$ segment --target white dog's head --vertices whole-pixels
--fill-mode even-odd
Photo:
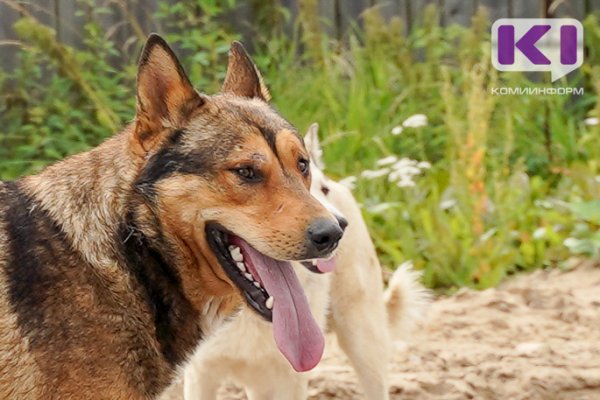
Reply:
[[[318,136],[319,125],[313,122],[304,138],[305,144],[311,158],[311,164],[310,164],[312,180],[310,190],[311,194],[325,206],[336,218],[344,230],[348,223],[346,218],[342,212],[331,202],[332,191],[340,190],[340,184],[326,177],[323,171],[325,167],[322,156],[322,151]],[[313,260],[302,263],[308,268],[316,272],[331,272],[335,267],[335,253],[329,259]]]

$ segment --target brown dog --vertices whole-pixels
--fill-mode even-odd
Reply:
[[[205,337],[238,307],[240,295],[260,316],[272,321],[277,345],[296,370],[311,369],[320,358],[324,341],[289,262],[280,260],[301,260],[329,256],[341,238],[344,224],[333,217],[309,193],[310,179],[309,156],[295,129],[268,105],[269,95],[256,68],[239,43],[232,44],[227,75],[220,95],[208,96],[195,91],[173,53],[161,37],[152,34],[142,53],[138,74],[136,118],[122,132],[95,149],[59,162],[39,174],[13,182],[0,182],[0,399],[154,399],[170,382],[176,370]]]

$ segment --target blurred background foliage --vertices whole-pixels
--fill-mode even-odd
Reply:
[[[539,74],[497,73],[490,65],[490,20],[485,8],[478,8],[469,26],[440,25],[440,12],[433,4],[426,7],[419,21],[412,21],[410,30],[399,17],[383,18],[378,6],[363,11],[360,21],[342,37],[332,37],[326,31],[315,0],[305,0],[293,22],[287,9],[275,1],[251,2],[258,12],[246,24],[244,37],[273,94],[275,107],[303,132],[314,120],[320,124],[328,175],[354,185],[354,194],[361,203],[383,264],[391,269],[409,260],[423,272],[426,285],[450,290],[465,285],[478,288],[491,287],[516,271],[548,267],[567,267],[571,257],[597,257],[600,253],[600,99],[600,14],[589,13],[583,22],[585,29],[586,60],[582,68],[553,84]],[[38,171],[48,164],[96,145],[122,127],[134,114],[136,60],[147,32],[132,13],[119,23],[130,25],[133,35],[126,45],[117,42],[101,22],[115,7],[96,7],[92,0],[76,0],[79,15],[85,20],[77,48],[58,40],[56,32],[16,1],[1,0],[22,14],[14,26],[18,46],[12,68],[0,70],[0,179],[11,179]],[[220,1],[183,0],[173,4],[159,1],[157,10],[147,17],[177,50],[196,87],[207,93],[218,92],[224,74],[229,43],[242,37],[223,17],[234,13],[240,2],[235,0]],[[527,95],[492,96],[491,87],[549,87],[583,87],[586,93],[577,96]]]

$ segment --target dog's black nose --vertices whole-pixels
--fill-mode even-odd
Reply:
[[[337,215],[335,215],[337,221],[342,231],[346,231],[345,230],[348,225],[348,222],[344,217]]]
[[[317,258],[320,256],[326,255],[332,251],[337,245],[343,234],[343,230],[340,225],[334,221],[327,219],[318,219],[309,226],[307,233],[309,242],[312,248],[312,256],[309,258]]]

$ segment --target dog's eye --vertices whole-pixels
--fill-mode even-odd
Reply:
[[[330,190],[329,188],[325,186],[321,186],[321,190],[324,195],[327,196],[329,194]]]
[[[244,180],[252,182],[255,182],[261,179],[260,175],[259,174],[253,167],[249,166],[244,166],[246,167],[241,167],[234,169],[234,172],[240,177]]]
[[[306,176],[308,174],[309,170],[309,161],[305,159],[300,159],[298,162],[298,167],[301,173]]]

